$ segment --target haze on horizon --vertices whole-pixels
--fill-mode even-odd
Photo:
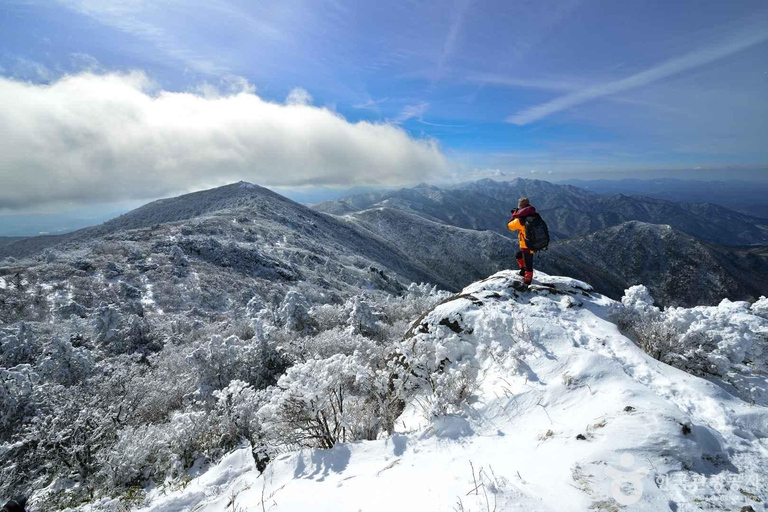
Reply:
[[[52,213],[87,207],[115,210],[157,198],[246,179],[297,196],[318,197],[326,190],[457,182],[486,177],[534,177],[554,181],[569,178],[668,177],[768,181],[768,7],[756,0],[703,4],[695,1],[626,3],[591,0],[516,2],[468,0],[384,3],[335,0],[248,3],[242,0],[174,2],[63,0],[49,3],[11,0],[0,8],[0,215]]]

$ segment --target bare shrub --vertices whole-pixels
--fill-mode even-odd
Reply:
[[[666,362],[671,354],[679,350],[680,330],[674,326],[664,321],[663,317],[652,317],[639,320],[624,327],[631,334],[642,350],[656,359],[662,361]]]

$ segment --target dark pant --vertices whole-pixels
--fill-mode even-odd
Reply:
[[[533,253],[528,249],[522,249],[516,253],[516,258],[519,264],[522,259],[523,264],[521,268],[524,268],[526,271],[531,272],[533,271]]]

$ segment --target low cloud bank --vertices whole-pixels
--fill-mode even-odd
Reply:
[[[63,78],[46,86],[0,77],[0,189],[0,209],[15,209],[60,202],[89,203],[148,198],[241,180],[272,186],[398,185],[425,180],[451,167],[435,141],[414,139],[398,126],[365,122],[352,123],[328,109],[310,105],[311,97],[304,90],[294,90],[284,104],[262,100],[249,86],[221,95],[207,90],[196,93],[159,91],[143,73],[123,74],[82,74]]]

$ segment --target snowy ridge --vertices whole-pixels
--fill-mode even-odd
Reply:
[[[741,245],[764,244],[768,241],[768,225],[764,219],[747,215],[714,204],[674,202],[640,196],[616,195],[602,195],[575,187],[536,180],[518,178],[511,181],[496,181],[487,179],[446,188],[422,186],[391,191],[358,195],[313,205],[319,211],[340,215],[383,206],[399,209],[459,227],[482,230],[490,230],[508,236],[505,224],[499,220],[500,212],[508,212],[513,201],[520,197],[528,197],[547,221],[552,235],[556,240],[586,235],[605,228],[633,220],[659,224],[669,224],[675,229],[708,241],[724,245]]]
[[[416,321],[400,347],[401,357],[415,368],[439,368],[432,390],[422,389],[397,421],[396,433],[385,439],[336,445],[332,450],[305,450],[278,455],[260,477],[247,447],[235,452],[177,492],[151,492],[149,511],[222,511],[227,510],[322,511],[461,510],[466,511],[611,510],[678,511],[708,509],[738,510],[747,504],[758,510],[768,498],[764,484],[768,475],[768,413],[764,394],[754,394],[752,404],[726,391],[725,378],[705,380],[662,363],[646,354],[619,330],[615,321],[623,309],[648,305],[622,304],[593,292],[589,285],[572,279],[539,273],[531,290],[518,291],[514,272],[504,271],[469,286]],[[716,318],[723,333],[719,342],[733,369],[765,362],[768,321],[764,299],[754,304],[726,302],[715,308],[676,309],[675,320],[690,329],[700,329],[707,318]],[[472,391],[463,406],[436,414],[443,396]],[[467,389],[457,390],[439,375],[463,375]],[[751,385],[767,389],[764,367],[753,371]]]

